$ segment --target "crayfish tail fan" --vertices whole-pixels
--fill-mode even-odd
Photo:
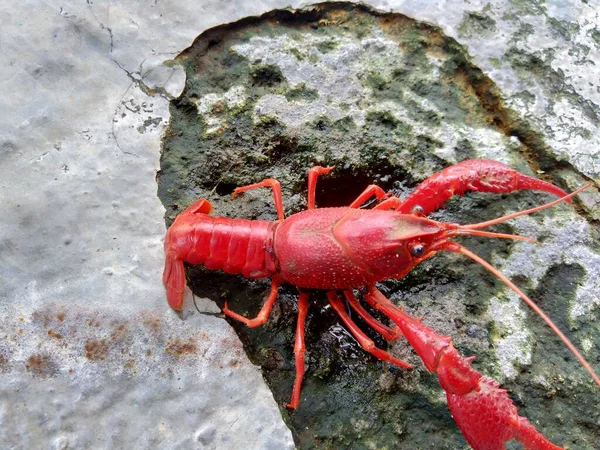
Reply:
[[[172,252],[168,252],[166,256],[165,268],[163,272],[163,283],[166,289],[168,303],[170,307],[176,310],[181,310],[183,303],[183,296],[185,289],[185,274],[183,261],[177,257],[176,253]]]

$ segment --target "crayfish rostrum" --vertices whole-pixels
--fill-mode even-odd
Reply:
[[[360,317],[387,340],[406,338],[430,372],[436,373],[445,392],[452,415],[468,442],[476,449],[503,449],[506,442],[516,439],[527,449],[560,449],[538,433],[526,418],[520,417],[515,406],[497,382],[480,374],[470,366],[471,358],[460,357],[449,336],[442,336],[393,304],[375,287],[378,281],[405,276],[414,266],[442,250],[460,253],[476,261],[494,274],[536,311],[568,347],[600,386],[600,379],[574,346],[532,300],[490,264],[452,239],[460,234],[526,240],[527,237],[483,231],[486,227],[566,201],[589,186],[583,187],[568,195],[553,184],[520,173],[504,164],[487,160],[469,160],[447,168],[425,180],[404,201],[386,193],[377,185],[370,185],[348,207],[315,209],[316,178],[330,172],[334,167],[312,167],[308,175],[308,209],[285,219],[279,182],[273,179],[235,189],[232,196],[257,187],[271,187],[279,220],[269,221],[237,219],[210,216],[212,205],[204,198],[195,202],[176,218],[165,238],[166,263],[163,278],[169,305],[177,311],[182,307],[185,284],[184,262],[253,278],[272,277],[271,292],[256,318],[249,319],[231,311],[226,302],[223,309],[225,315],[254,327],[265,324],[276,299],[279,285],[287,282],[299,288],[298,317],[294,350],[296,376],[289,408],[298,408],[304,371],[304,330],[311,288],[327,290],[327,299],[348,329],[364,349],[378,358],[404,368],[412,366],[378,347],[354,322],[344,307],[340,293]],[[523,189],[541,190],[557,195],[559,199],[547,204],[481,223],[466,225],[438,222],[425,217],[455,195],[461,195],[468,191],[506,193]],[[392,320],[396,326],[390,327],[381,323],[372,316],[355,295],[358,288],[366,303]],[[371,209],[360,209],[373,196],[378,203]]]

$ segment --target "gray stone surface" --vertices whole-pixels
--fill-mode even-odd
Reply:
[[[600,137],[598,133],[600,122],[600,92],[597,81],[600,77],[600,68],[596,62],[600,57],[600,38],[598,33],[600,4],[597,0],[582,2],[556,0],[548,1],[451,1],[431,2],[425,5],[420,0],[408,0],[401,2],[384,1],[375,3],[381,9],[392,9],[414,18],[434,23],[442,28],[446,34],[455,38],[468,48],[476,64],[496,82],[508,99],[507,105],[515,109],[544,132],[545,139],[557,157],[571,163],[583,173],[594,178],[600,177]]]
[[[84,2],[59,2],[1,3],[0,77],[3,93],[0,103],[0,202],[3,211],[0,221],[0,443],[1,448],[291,448],[294,444],[259,370],[247,360],[237,336],[223,319],[190,311],[182,322],[168,309],[161,281],[164,210],[155,193],[161,135],[168,118],[168,99],[182,88],[182,71],[162,65],[208,27],[283,5],[240,2],[155,2],[147,3],[92,1]]]
[[[0,99],[0,290],[0,441],[3,447],[24,448],[293,448],[291,435],[258,369],[249,362],[238,339],[211,300],[197,300],[200,314],[189,300],[182,321],[167,308],[161,283],[164,210],[155,192],[161,136],[169,119],[168,100],[179,94],[184,82],[183,70],[169,62],[203,31],[214,26],[286,6],[291,2],[269,0],[261,2],[114,2],[106,1],[25,3],[0,2],[0,77],[3,94]],[[542,132],[550,155],[569,164],[581,174],[564,179],[570,188],[600,176],[600,27],[599,2],[433,1],[371,1],[371,5],[435,24],[466,47],[475,62],[501,89],[509,105]],[[494,262],[511,276],[527,276],[533,290],[555,261],[584,268],[569,312],[571,323],[597,321],[600,255],[593,249],[587,222],[565,209],[546,218],[543,230],[555,230],[541,247],[520,244],[512,254],[495,256]],[[511,381],[531,360],[531,331],[524,327],[524,306],[508,294],[491,300],[490,312],[504,332],[495,350],[502,376]],[[307,114],[340,114],[336,103],[310,103],[311,111],[294,112],[283,98],[266,98],[256,114],[278,114],[292,128]],[[467,128],[447,130],[436,138],[448,143],[464,134],[481,133],[474,141],[487,144],[480,155],[508,161],[509,140],[494,133]],[[321,73],[287,67],[278,60],[289,81],[319,81]],[[524,218],[516,222],[515,231],[537,238],[538,221]],[[587,214],[600,218],[599,194],[595,191],[584,197]],[[349,70],[334,51],[319,69],[324,71]],[[239,50],[240,54],[271,49],[264,57],[277,58],[275,41]],[[591,359],[597,352],[597,336],[589,336],[581,345]],[[220,123],[209,115],[210,97],[197,109],[217,130]],[[351,83],[337,97],[360,94]],[[437,156],[452,163],[451,144]],[[235,108],[239,93],[224,98]],[[539,385],[550,386],[549,376],[539,378]],[[381,40],[381,51],[394,52]],[[426,292],[412,298],[428,300]],[[532,257],[543,264],[528,265]]]

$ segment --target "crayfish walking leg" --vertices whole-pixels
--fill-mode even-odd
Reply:
[[[492,379],[483,376],[469,365],[473,359],[462,357],[455,348],[450,337],[440,335],[417,319],[398,308],[379,291],[375,286],[371,286],[366,295],[376,308],[396,323],[430,372],[437,373],[440,384],[446,393],[448,404],[455,421],[470,445],[476,450],[503,450],[507,442],[514,439],[521,443],[526,450],[560,450],[561,448],[550,442],[534,428],[527,419],[518,415],[518,410],[507,395],[507,391],[499,388],[499,383]]]
[[[348,329],[359,343],[363,349],[381,360],[390,362],[400,367],[407,368],[412,368],[412,365],[394,357],[387,352],[376,347],[374,343],[352,320],[344,308],[344,306],[337,294],[333,291],[329,291],[327,294],[328,300],[333,308],[345,324]]]
[[[305,322],[308,311],[308,306],[309,294],[305,292],[302,292],[299,297],[298,304],[298,317],[295,340],[294,349],[296,373],[292,395],[290,403],[285,406],[292,409],[297,409],[299,405],[301,389],[305,368]]]

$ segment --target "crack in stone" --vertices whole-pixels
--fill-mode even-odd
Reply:
[[[152,88],[147,85],[143,80],[142,68],[144,63],[147,59],[145,59],[141,62],[137,71],[131,72],[121,65],[113,55],[114,47],[114,36],[111,27],[99,20],[92,8],[92,1],[86,0],[90,12],[102,30],[107,30],[109,37],[109,59],[120,69],[127,75],[131,82],[119,100],[118,105],[115,109],[111,126],[111,135],[117,147],[122,153],[139,158],[139,155],[125,150],[121,146],[116,133],[114,120],[118,113],[119,108],[123,103],[125,96],[132,86],[136,86],[145,94],[150,97],[158,96],[168,101],[174,100],[174,97],[168,93],[164,87],[160,86]],[[173,77],[172,73],[165,82],[165,85]],[[110,4],[106,7],[110,11]]]

